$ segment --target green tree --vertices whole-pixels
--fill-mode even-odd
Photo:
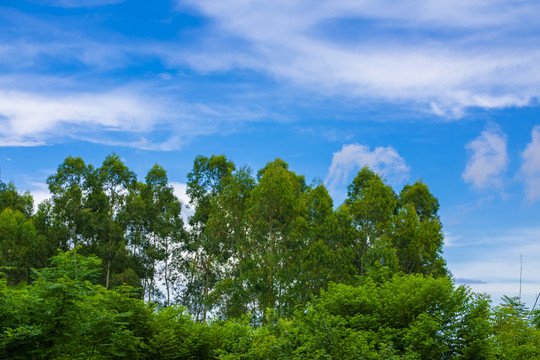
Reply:
[[[190,251],[190,256],[184,264],[188,280],[184,300],[186,305],[196,314],[201,314],[201,319],[204,323],[211,306],[210,293],[220,279],[220,266],[223,262],[222,251],[224,244],[220,241],[224,239],[221,229],[212,228],[207,230],[208,220],[216,203],[215,198],[222,192],[226,178],[230,177],[236,166],[223,155],[209,157],[197,156],[192,169],[188,174],[188,179],[186,193],[190,198],[190,202],[195,208],[195,214],[188,220],[191,227],[191,235],[186,248]]]
[[[251,223],[248,211],[252,192],[255,185],[255,181],[249,168],[241,167],[233,172],[230,176],[223,179],[224,184],[222,191],[213,199],[206,230],[213,236],[219,237],[218,243],[222,244],[221,255],[223,261],[222,274],[214,292],[214,300],[219,307],[218,314],[225,318],[237,318],[249,311],[249,304],[253,302],[253,294],[249,291],[247,275],[252,264],[249,255],[251,245],[250,232]]]
[[[89,198],[93,221],[93,232],[97,241],[94,248],[103,260],[105,269],[105,287],[109,288],[112,271],[118,274],[123,272],[125,267],[114,259],[126,254],[126,224],[120,216],[126,204],[126,199],[135,186],[136,182],[135,174],[124,164],[118,155],[112,154],[107,156],[100,167],[90,174],[88,181],[90,190]],[[113,269],[114,265],[118,265],[117,269]]]
[[[34,265],[36,257],[39,255],[40,247],[37,241],[37,237],[35,228],[32,219],[28,219],[24,214],[17,210],[14,211],[10,208],[6,208],[0,214],[0,272],[2,268],[8,275],[8,284],[13,285],[23,282],[29,282],[30,279],[31,269]]]
[[[7,208],[21,212],[26,218],[30,218],[33,213],[33,199],[31,195],[28,191],[20,194],[13,183],[14,182],[5,183],[0,180],[0,211],[1,211]]]
[[[406,185],[401,192],[398,204],[397,214],[394,218],[394,231],[392,235],[395,248],[397,249],[400,270],[406,273],[414,273],[431,274],[435,276],[448,276],[446,264],[442,256],[442,249],[444,241],[441,222],[437,213],[439,206],[438,200],[431,194],[427,186],[419,181],[412,185]]]
[[[146,224],[148,231],[149,241],[147,250],[151,261],[149,292],[149,302],[151,297],[151,292],[154,287],[154,278],[156,274],[156,261],[163,261],[163,268],[161,272],[165,284],[166,292],[166,303],[168,306],[171,302],[170,291],[174,278],[172,269],[170,265],[171,257],[172,253],[176,246],[184,237],[183,221],[180,216],[181,212],[181,204],[174,194],[174,189],[168,184],[168,180],[166,172],[162,167],[156,164],[148,173],[145,179],[146,183],[141,192],[141,196],[146,208],[145,216]]]
[[[0,295],[3,301],[0,306],[1,325],[0,340],[0,357],[9,355],[9,359],[141,359],[147,346],[144,340],[151,338],[151,310],[142,302],[133,297],[131,289],[123,288],[116,291],[110,291],[95,283],[99,277],[101,260],[96,257],[85,257],[72,251],[65,253],[60,253],[51,260],[52,267],[42,269],[36,273],[36,280],[29,287],[18,289],[8,289],[0,283]]]
[[[384,237],[390,234],[392,223],[392,217],[397,205],[397,198],[391,187],[385,184],[381,178],[374,172],[365,166],[360,170],[355,178],[348,188],[348,196],[344,205],[347,207],[352,219],[353,224],[357,232],[356,238],[353,245],[355,253],[354,264],[357,269],[358,275],[365,275],[369,267],[366,262],[368,251],[375,246],[381,247],[375,244],[380,241],[386,242]]]
[[[301,249],[298,236],[294,233],[298,218],[302,213],[302,205],[299,199],[306,189],[304,177],[297,175],[288,169],[288,165],[280,159],[276,160],[267,164],[258,174],[259,180],[253,191],[249,213],[252,220],[252,228],[251,235],[252,239],[251,254],[254,266],[252,267],[250,280],[253,288],[257,290],[258,296],[257,301],[260,315],[266,314],[266,309],[274,309],[280,316],[291,310],[289,306],[288,291],[294,280],[294,273],[293,254]]]
[[[48,177],[47,182],[52,197],[53,209],[57,219],[61,219],[64,223],[69,232],[71,242],[70,246],[75,248],[79,245],[85,219],[85,199],[87,195],[86,184],[88,173],[92,169],[87,167],[82,158],[69,156],[59,166],[56,173]]]
[[[503,304],[494,308],[493,315],[494,338],[496,349],[496,359],[540,359],[540,330],[530,321],[529,312],[521,302],[517,296],[513,298],[505,296],[503,298]]]

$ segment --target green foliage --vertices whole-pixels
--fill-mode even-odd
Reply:
[[[496,359],[540,359],[540,329],[529,321],[529,312],[520,301],[518,298],[503,297],[504,303],[494,309],[494,339],[497,346]]]
[[[197,157],[188,176],[187,192],[195,211],[186,230],[180,216],[182,205],[169,184],[166,171],[156,163],[141,183],[116,154],[111,154],[96,169],[79,158],[68,157],[47,181],[52,195],[33,215],[31,194],[19,194],[13,184],[0,184],[0,359],[440,359],[540,359],[539,310],[530,311],[516,298],[505,298],[505,303],[491,310],[488,299],[452,283],[442,255],[443,235],[438,202],[422,181],[404,187],[398,196],[374,171],[363,167],[349,186],[347,200],[336,208],[325,186],[318,180],[307,186],[305,178],[293,172],[285,161],[277,159],[268,163],[254,176],[250,168],[237,166],[224,156]]]
[[[6,184],[0,180],[0,212],[7,208],[9,208],[14,211],[18,211],[23,214],[27,218],[31,218],[33,211],[33,199],[30,193],[28,192],[21,194],[18,192],[14,184],[10,182]]]
[[[251,331],[249,336],[239,342],[248,341],[249,346],[244,345],[227,354],[223,359],[488,359],[492,356],[489,302],[485,298],[472,294],[467,288],[461,287],[456,289],[450,280],[443,278],[436,279],[419,275],[397,276],[379,284],[367,278],[361,286],[333,284],[312,305],[297,310],[294,317],[288,320],[269,319],[265,326]]]
[[[18,289],[0,286],[2,300],[1,313],[0,354],[9,355],[13,359],[135,359],[140,358],[146,347],[144,339],[149,337],[150,309],[143,303],[132,297],[132,288],[122,288],[112,291],[94,284],[100,273],[101,260],[95,257],[85,257],[72,252],[60,253],[51,260],[53,266],[36,272],[36,279],[30,286]]]
[[[0,271],[4,271],[8,276],[8,284],[12,285],[30,281],[31,267],[35,259],[39,256],[40,247],[32,219],[27,219],[24,214],[16,210],[14,211],[10,208],[6,208],[0,214]]]

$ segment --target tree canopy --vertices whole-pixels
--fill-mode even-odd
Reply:
[[[438,201],[423,181],[408,184],[398,193],[370,168],[361,168],[348,188],[347,199],[336,206],[322,181],[306,182],[305,177],[294,172],[283,159],[275,159],[256,172],[245,166],[238,166],[224,155],[197,156],[187,177],[187,194],[194,214],[184,223],[181,204],[162,166],[154,165],[141,182],[116,154],[110,154],[98,168],[70,155],[47,180],[52,198],[38,205],[35,213],[31,194],[19,192],[13,183],[0,183],[0,358],[27,359],[277,359],[540,359],[539,311],[526,309],[518,299],[506,298],[506,302],[493,308],[488,297],[476,294],[464,286],[455,286],[442,255],[443,234]]]

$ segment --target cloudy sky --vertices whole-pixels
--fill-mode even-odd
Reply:
[[[98,167],[106,155],[116,151],[141,179],[156,161],[167,170],[180,195],[195,155],[225,154],[238,164],[258,169],[278,156],[286,161],[295,172],[326,182],[337,207],[344,199],[346,186],[361,166],[370,165],[398,191],[405,184],[422,179],[439,199],[446,238],[444,255],[454,276],[477,291],[514,296],[519,292],[520,254],[523,258],[523,292],[527,301],[540,291],[540,27],[538,1],[480,0],[335,0],[329,1],[287,0],[261,1],[247,0],[3,0],[0,5],[0,165],[2,181],[14,181],[18,188],[31,191],[39,201],[47,196],[46,179],[68,155],[79,156]]]

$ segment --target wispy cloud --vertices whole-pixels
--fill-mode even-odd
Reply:
[[[540,126],[536,126],[531,132],[532,139],[521,155],[522,159],[521,174],[524,179],[527,197],[531,201],[535,201],[540,199]]]
[[[46,94],[38,90],[8,90],[2,88],[0,78],[0,146],[36,146],[55,143],[68,139],[76,139],[90,142],[143,149],[162,150],[171,150],[178,149],[196,137],[218,133],[225,134],[232,133],[246,122],[259,121],[269,115],[258,109],[232,105],[192,103],[159,91],[151,84],[136,84],[110,89],[92,89],[88,91],[70,91],[51,88]]]
[[[393,101],[411,101],[426,104],[436,114],[448,116],[462,115],[462,109],[466,107],[496,108],[525,105],[540,94],[540,54],[532,44],[538,38],[538,25],[532,14],[540,12],[540,5],[531,1],[518,2],[452,1],[434,3],[426,0],[401,3],[394,1],[338,1],[314,3],[306,0],[276,1],[265,3],[236,0],[224,2],[212,0],[179,0],[180,8],[188,6],[211,18],[216,29],[211,35],[221,38],[213,43],[209,42],[192,60],[191,66],[208,71],[244,67],[266,72],[325,93],[335,93]]]
[[[540,282],[535,271],[540,265],[540,247],[537,242],[540,235],[540,228],[511,228],[502,232],[492,233],[485,231],[470,235],[471,239],[460,239],[460,242],[469,243],[474,243],[478,241],[489,243],[490,247],[471,247],[466,250],[460,249],[460,255],[449,261],[449,269],[457,279],[473,279],[477,281],[468,283],[475,291],[491,293],[496,303],[501,295],[517,296],[519,290],[520,256],[523,260],[523,296],[528,305],[533,305],[529,302],[534,299],[534,294],[540,290]]]
[[[468,143],[466,147],[470,151],[470,156],[462,176],[465,182],[470,183],[476,188],[480,189],[493,187],[500,189],[503,187],[502,176],[508,165],[507,142],[506,136],[497,126],[493,125],[486,129],[475,139]]]
[[[95,129],[107,131],[126,131],[141,132],[148,131],[152,124],[148,119],[155,119],[160,117],[162,108],[135,94],[120,90],[97,93],[85,93],[46,95],[0,89],[0,122],[1,126],[0,135],[3,146],[18,142],[29,146],[46,142],[50,138],[57,138],[75,136],[79,131],[86,132],[90,129]]]
[[[361,168],[367,166],[384,177],[391,182],[396,183],[401,182],[407,178],[410,170],[405,161],[397,152],[393,147],[377,147],[372,150],[368,146],[359,144],[349,144],[343,146],[341,150],[333,154],[332,162],[325,180],[326,185],[328,186],[330,191],[334,193],[339,192],[339,188],[344,186],[353,171]]]

